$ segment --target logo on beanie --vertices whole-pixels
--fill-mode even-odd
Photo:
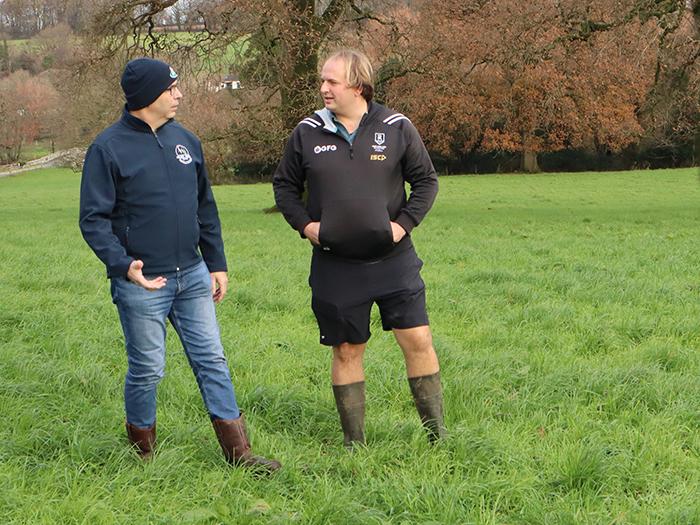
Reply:
[[[181,145],[176,145],[175,150],[177,160],[183,164],[188,164],[192,162],[192,158],[189,152],[185,146]]]
[[[170,77],[174,79],[177,78],[178,75],[177,74],[171,66],[169,69],[169,71]]]

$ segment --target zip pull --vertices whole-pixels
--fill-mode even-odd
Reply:
[[[155,130],[154,129],[153,134],[157,142],[161,149],[164,149],[164,147],[162,143],[161,143],[157,134]]]

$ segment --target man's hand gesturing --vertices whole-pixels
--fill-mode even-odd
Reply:
[[[167,279],[161,276],[151,280],[146,279],[142,273],[143,263],[141,260],[134,260],[130,265],[127,274],[127,278],[132,282],[150,291],[155,291],[165,286],[167,282]]]

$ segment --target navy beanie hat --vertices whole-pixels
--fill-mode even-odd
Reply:
[[[138,58],[129,61],[125,67],[121,80],[121,84],[126,100],[127,110],[136,110],[141,109],[149,105],[157,99],[178,77],[177,73],[166,63],[157,59],[145,58]]]

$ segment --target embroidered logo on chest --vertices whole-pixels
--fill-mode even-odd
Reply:
[[[180,163],[184,164],[188,164],[192,162],[192,158],[189,152],[185,146],[178,144],[175,148],[175,152],[176,158]]]
[[[374,140],[375,144],[371,145],[374,151],[379,153],[383,152],[386,148],[385,144],[385,133],[381,132],[375,132],[374,136]]]

